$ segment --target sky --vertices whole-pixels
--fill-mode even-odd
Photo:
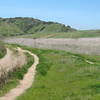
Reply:
[[[0,17],[8,18],[9,17],[31,17],[39,19],[46,21],[53,21],[65,24],[65,25],[69,25],[73,27],[74,28],[82,30],[95,29],[100,29],[100,0],[0,0]]]

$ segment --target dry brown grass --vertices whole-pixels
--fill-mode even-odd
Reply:
[[[100,38],[78,38],[76,39],[68,38],[69,39],[65,38],[55,39],[51,38],[47,39],[38,39],[22,38],[13,38],[11,39],[12,38],[4,40],[5,42],[10,43],[16,43],[22,45],[24,45],[36,48],[41,48],[46,49],[44,48],[50,49],[54,49],[65,50],[71,52],[79,53],[92,54],[97,55],[99,54],[100,56]]]

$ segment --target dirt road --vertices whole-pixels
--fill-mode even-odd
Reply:
[[[21,80],[19,85],[15,88],[13,89],[8,93],[4,96],[2,97],[0,97],[0,100],[13,100],[17,99],[15,98],[19,96],[24,92],[26,92],[24,91],[31,87],[32,84],[34,80],[36,72],[36,67],[38,63],[39,65],[39,58],[34,54],[29,51],[25,50],[23,50],[20,48],[18,48],[18,50],[24,52],[24,53],[28,53],[32,56],[34,57],[34,64],[30,67],[28,71],[25,75],[23,79],[24,80]]]
[[[49,49],[56,49],[65,50],[71,52],[80,53],[91,54],[96,55],[100,55],[100,38],[76,38],[78,39],[67,38],[53,39],[54,38],[44,39],[38,39],[22,38],[10,38],[3,40],[8,43],[16,43],[22,45],[24,45],[36,48]]]

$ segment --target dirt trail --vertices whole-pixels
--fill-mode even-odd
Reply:
[[[15,88],[11,90],[10,91],[10,92],[5,95],[6,96],[0,97],[0,100],[13,100],[17,99],[15,98],[19,96],[24,92],[26,92],[24,91],[31,87],[32,84],[34,80],[36,72],[36,67],[38,63],[39,65],[39,58],[34,54],[29,51],[25,50],[23,50],[20,48],[18,48],[18,50],[23,52],[26,53],[27,53],[34,57],[34,63],[28,70],[28,71],[24,76],[23,80],[21,80],[19,85]]]
[[[27,61],[26,62],[26,57],[24,53],[18,50],[18,52],[19,53],[15,54],[12,49],[11,51],[8,47],[7,49],[7,54],[3,57],[5,58],[0,59],[0,77],[3,73],[3,72],[7,73],[7,72],[11,71],[16,68],[19,67],[23,67],[23,66]],[[22,59],[24,60],[21,60]],[[6,63],[5,64],[5,62],[6,62]]]

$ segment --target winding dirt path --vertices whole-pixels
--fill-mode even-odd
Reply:
[[[36,67],[39,63],[39,57],[38,59],[37,55],[34,54],[29,51],[25,50],[23,50],[20,48],[17,49],[20,51],[24,51],[22,52],[27,53],[34,57],[34,62],[32,66],[28,69],[28,71],[24,76],[23,80],[21,80],[19,85],[15,88],[11,90],[10,91],[10,92],[5,95],[6,96],[0,97],[0,100],[15,100],[16,98],[17,97],[21,95],[23,93],[29,88],[30,88],[34,80],[36,72]]]
[[[2,74],[3,76],[3,74],[8,72],[13,71],[13,69],[17,68],[21,68],[27,63],[25,53],[23,51],[19,51],[19,48],[17,51],[19,52],[17,54],[12,50],[8,48],[6,48],[7,52],[5,56],[1,59],[0,60],[0,78]],[[22,61],[22,59],[23,59],[23,60]]]

